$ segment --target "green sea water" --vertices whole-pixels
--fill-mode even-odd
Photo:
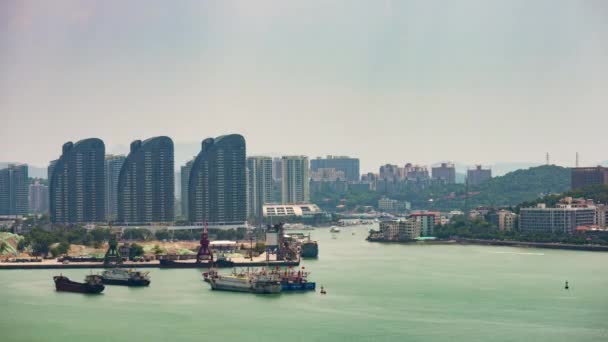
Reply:
[[[364,240],[367,227],[347,227],[333,237],[327,230],[314,230],[311,235],[320,243],[320,259],[303,263],[313,279],[326,287],[328,293],[283,294],[270,296],[211,291],[200,275],[201,270],[152,270],[150,288],[107,287],[103,294],[97,296],[55,292],[52,277],[57,270],[34,270],[0,271],[0,341],[118,341],[141,342],[166,341],[494,341],[608,341],[608,253],[477,246],[427,246],[369,243]],[[88,270],[64,270],[63,274],[80,281]],[[570,291],[563,288],[565,280],[570,282]]]

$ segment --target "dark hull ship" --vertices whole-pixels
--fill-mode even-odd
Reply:
[[[57,291],[70,292],[82,293],[95,294],[101,293],[105,288],[101,280],[101,277],[96,275],[90,275],[85,277],[85,282],[83,283],[72,281],[67,277],[61,275],[59,276],[55,276],[53,277]]]

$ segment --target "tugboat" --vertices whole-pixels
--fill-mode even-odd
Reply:
[[[55,276],[53,277],[57,291],[72,292],[82,293],[97,294],[102,292],[105,288],[99,275],[86,275],[84,283],[80,283],[72,281],[67,277],[61,275],[59,276]]]
[[[303,242],[302,241],[301,250],[301,257],[306,258],[317,258],[319,250],[318,249],[318,244],[316,241],[312,241],[310,238],[310,233],[308,236],[308,240]]]
[[[138,286],[149,286],[150,280],[148,274],[150,272],[144,272],[124,269],[118,268],[112,268],[112,269],[104,271],[101,275],[102,282],[107,285],[115,285]]]

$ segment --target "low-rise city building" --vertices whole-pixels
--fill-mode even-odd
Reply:
[[[508,210],[504,210],[499,210],[497,213],[497,222],[499,230],[500,231],[514,231],[517,216],[516,214]]]
[[[543,203],[537,205],[536,207],[520,209],[519,224],[519,230],[522,232],[535,233],[572,233],[580,226],[593,226],[596,222],[596,206],[591,202],[579,199],[565,198],[553,208],[549,208]]]
[[[378,200],[378,209],[382,211],[390,212],[394,212],[408,210],[410,209],[410,203],[406,201],[400,201],[392,199],[389,198],[384,196]]]
[[[439,212],[423,211],[425,212],[418,212],[410,214],[408,218],[416,221],[420,223],[421,232],[421,236],[434,236],[434,230],[435,226],[441,224],[441,216]]]
[[[421,222],[414,219],[398,219],[396,220],[384,221],[380,222],[380,233],[383,240],[390,241],[404,241],[413,240],[421,236]]]

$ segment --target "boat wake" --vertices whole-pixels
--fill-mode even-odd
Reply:
[[[501,251],[497,251],[495,252],[491,252],[489,253],[496,254],[507,254],[524,255],[545,255],[544,253],[534,252],[513,252]]]

